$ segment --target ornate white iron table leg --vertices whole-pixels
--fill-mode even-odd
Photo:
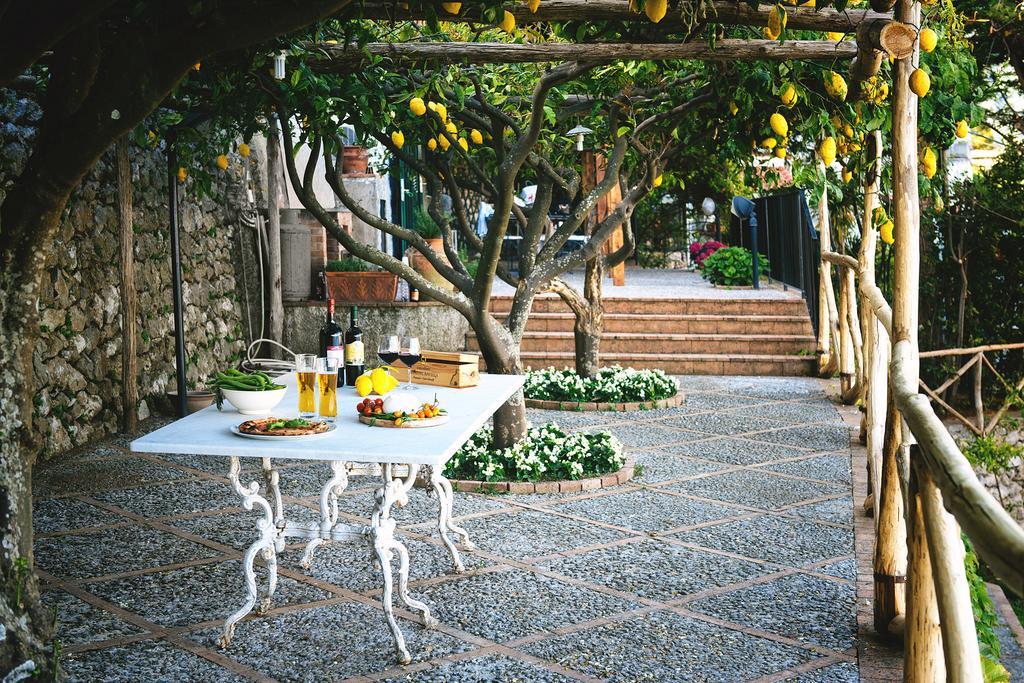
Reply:
[[[271,458],[264,457],[260,460],[267,492],[274,511],[274,522],[278,529],[283,529],[285,524],[282,499],[280,489],[280,475],[278,470],[272,466]],[[276,553],[284,552],[284,535],[279,535],[275,547]],[[264,558],[270,563],[270,555],[264,551]]]
[[[310,569],[315,549],[327,541],[322,537],[329,535],[332,528],[337,521],[338,513],[337,500],[348,484],[348,474],[346,464],[342,461],[331,461],[330,466],[334,474],[322,488],[320,496],[320,506],[321,518],[320,523],[321,537],[311,539],[307,544],[299,565],[305,569]]]
[[[391,561],[393,550],[399,553],[399,596],[408,607],[421,613],[424,625],[430,628],[438,622],[430,615],[429,608],[424,604],[411,598],[407,588],[409,563],[407,550],[394,534],[396,524],[389,514],[394,504],[404,505],[408,500],[408,492],[413,486],[418,467],[414,465],[409,466],[409,474],[403,479],[392,477],[393,465],[383,464],[384,485],[375,492],[375,509],[371,518],[370,539],[383,576],[383,586],[382,605],[386,620],[393,634],[400,663],[407,664],[411,662],[411,657],[405,645],[405,641],[393,612],[392,598],[393,584]]]
[[[452,540],[449,532],[456,534],[469,551],[475,549],[466,531],[452,522],[453,505],[454,495],[450,482],[444,477],[439,468],[430,467],[430,482],[437,496],[439,508],[438,515],[438,529],[442,540],[450,553],[456,573],[463,573],[465,568],[455,544]]]
[[[236,623],[253,609],[256,604],[258,593],[254,563],[258,554],[269,551],[268,567],[270,574],[267,593],[260,603],[265,611],[276,588],[277,573],[275,543],[279,533],[274,521],[274,514],[270,504],[266,499],[258,494],[259,484],[253,480],[248,487],[242,485],[239,478],[241,470],[240,459],[233,455],[230,459],[229,479],[234,489],[242,498],[243,507],[247,510],[253,510],[254,506],[260,507],[264,515],[255,522],[261,536],[247,550],[243,558],[242,566],[246,590],[246,598],[243,606],[226,618],[222,635],[217,640],[218,647],[227,648],[232,638]]]

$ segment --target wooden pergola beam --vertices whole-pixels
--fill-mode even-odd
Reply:
[[[912,55],[918,39],[918,31],[914,26],[896,21],[886,20],[870,20],[861,23],[857,28],[856,37],[858,52],[850,67],[849,88],[848,101],[856,101],[862,97],[862,84],[879,73],[883,59],[887,55],[897,59],[904,59]]]
[[[313,69],[320,71],[348,71],[364,63],[368,55],[420,62],[509,63],[582,61],[587,62],[603,62],[619,60],[661,60],[694,59],[706,61],[852,59],[857,55],[857,45],[849,41],[787,41],[726,39],[717,41],[713,48],[705,42],[677,43],[595,43],[587,44],[565,43],[540,43],[532,44],[464,42],[402,43],[368,43],[361,47],[354,45],[318,44],[309,46],[310,50],[323,52],[324,58],[312,62]]]
[[[543,0],[535,13],[531,13],[525,3],[508,3],[505,7],[516,15],[517,24],[557,21],[585,20],[590,21],[608,20],[631,21],[651,23],[644,14],[630,11],[627,0]],[[816,9],[809,7],[786,7],[789,29],[853,33],[861,22],[878,19],[892,19],[891,14],[868,10],[848,9],[841,12],[831,8]],[[761,26],[767,25],[771,4],[762,4],[755,10],[745,3],[723,0],[714,0],[702,22],[709,23]],[[348,16],[382,20],[422,20],[427,16],[419,6],[405,9],[397,2],[368,2],[360,7],[354,3]],[[438,4],[436,11],[438,17],[447,21],[481,21],[480,9],[465,2],[459,15],[450,15]],[[687,28],[676,10],[671,10],[657,26],[669,30]]]

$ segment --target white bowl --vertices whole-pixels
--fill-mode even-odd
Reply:
[[[270,390],[254,391],[223,389],[224,398],[242,414],[253,415],[267,414],[282,400],[286,392],[285,388]]]

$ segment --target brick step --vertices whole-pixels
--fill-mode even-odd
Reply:
[[[706,315],[807,315],[806,302],[799,298],[785,299],[703,299],[607,298],[602,301],[605,313],[618,313],[638,315],[656,314],[685,315],[701,314]],[[559,313],[570,312],[568,306],[558,297],[545,295],[535,299],[532,308],[532,313]],[[511,305],[511,297],[491,297],[491,311],[497,314],[508,313]]]
[[[815,337],[807,335],[766,335],[762,334],[740,335],[704,334],[609,333],[602,334],[601,353],[627,353],[668,354],[675,355],[713,352],[722,355],[795,355],[801,352],[813,353],[815,346]],[[521,350],[533,352],[572,352],[574,348],[574,335],[570,332],[526,332],[521,343]],[[479,349],[475,336],[471,334],[467,336],[467,347],[470,351]]]
[[[661,369],[670,374],[776,376],[802,376],[813,375],[817,363],[815,355],[779,355],[763,354],[736,356],[720,354],[601,353],[602,366],[619,365],[629,367]],[[573,367],[575,355],[571,352],[523,352],[521,356],[524,366],[532,368],[555,367]]]
[[[702,315],[650,314],[644,315],[641,322],[635,314],[605,313],[603,317],[604,333],[633,332],[640,327],[647,332],[673,334],[729,334],[734,335],[748,333],[794,335],[813,335],[813,329],[808,315]],[[571,332],[576,318],[570,313],[531,313],[526,326],[527,332]]]

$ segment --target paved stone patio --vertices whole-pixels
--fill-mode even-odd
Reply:
[[[253,513],[242,511],[223,474],[224,459],[130,454],[122,437],[71,455],[36,475],[37,562],[44,579],[45,599],[57,612],[65,671],[76,681],[386,680],[391,681],[859,681],[858,654],[877,647],[858,635],[858,618],[871,611],[858,592],[853,489],[864,476],[851,466],[850,427],[824,394],[829,385],[814,379],[683,377],[687,400],[680,408],[636,413],[570,414],[535,410],[532,420],[554,419],[571,429],[609,428],[624,441],[637,466],[637,477],[626,485],[579,494],[492,495],[456,493],[455,516],[481,549],[464,555],[468,572],[456,576],[432,526],[436,501],[418,489],[397,516],[413,560],[411,592],[431,606],[443,625],[427,632],[399,609],[414,664],[398,667],[379,605],[379,585],[367,571],[368,553],[353,545],[325,545],[308,573],[298,568],[299,546],[290,546],[281,559],[281,582],[270,614],[241,621],[230,650],[220,651],[213,644],[222,618],[242,602],[239,556],[252,534]],[[327,466],[292,461],[281,470],[288,515],[315,518],[317,485]],[[344,517],[357,520],[370,509],[372,481],[357,478],[339,506]]]

